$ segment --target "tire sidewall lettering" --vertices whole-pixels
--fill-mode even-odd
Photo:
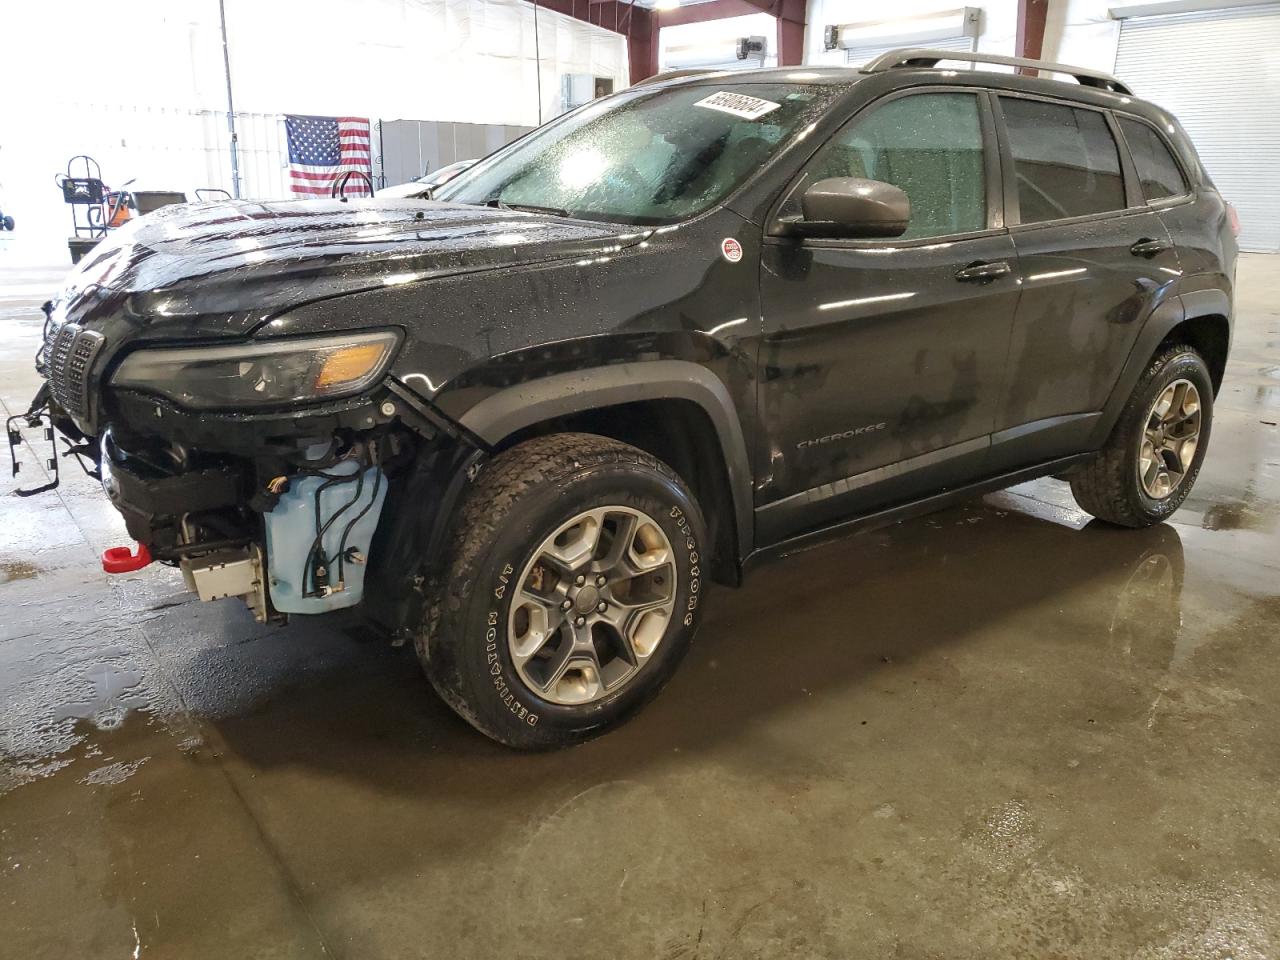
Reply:
[[[694,624],[699,603],[701,584],[700,555],[691,525],[683,510],[677,505],[673,505],[669,512],[670,518],[676,521],[684,540],[689,562],[689,596],[682,622],[684,626],[690,627]]]
[[[539,719],[538,714],[523,704],[506,681],[502,658],[498,651],[500,616],[499,609],[490,609],[486,615],[485,644],[485,659],[494,689],[501,703],[518,719],[531,726],[535,726]],[[495,587],[495,597],[501,599],[512,571],[511,564],[506,564],[499,576],[499,587],[503,588],[501,594]]]

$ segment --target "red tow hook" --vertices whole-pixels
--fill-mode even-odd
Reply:
[[[148,548],[145,544],[137,544],[137,553],[133,552],[130,547],[124,546],[113,547],[109,548],[102,553],[101,561],[103,570],[110,574],[117,574],[137,571],[150,564],[153,560]]]

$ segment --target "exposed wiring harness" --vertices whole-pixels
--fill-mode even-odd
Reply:
[[[350,533],[353,528],[369,511],[375,504],[379,495],[382,478],[382,470],[376,470],[374,477],[372,492],[368,501],[356,516],[352,518],[344,529],[339,544],[337,557],[339,566],[339,582],[344,584],[345,562],[363,563],[365,559],[356,546],[348,549],[346,545]],[[376,459],[370,466],[377,466]]]
[[[355,547],[347,549],[347,541],[354,526],[366,515],[376,502],[380,491],[382,476],[381,470],[376,470],[370,499],[347,523],[343,529],[336,554],[329,556],[324,549],[324,537],[342,516],[362,501],[365,485],[365,474],[369,468],[377,466],[376,449],[370,445],[368,464],[358,455],[353,457],[358,467],[352,475],[328,473],[322,470],[304,470],[305,475],[320,477],[324,482],[317,488],[314,500],[315,536],[305,562],[302,581],[304,598],[325,597],[345,587],[345,566],[347,562],[363,562],[364,558]],[[328,489],[354,483],[355,494],[325,520],[323,516],[322,497]],[[336,587],[329,573],[337,562]],[[281,486],[276,478],[269,487],[274,493]]]

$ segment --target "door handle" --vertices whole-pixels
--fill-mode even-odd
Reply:
[[[1007,261],[995,261],[991,262],[977,261],[959,270],[955,275],[956,281],[986,283],[1011,273],[1011,267]]]
[[[1129,249],[1132,255],[1151,258],[1170,249],[1173,245],[1166,241],[1149,238],[1142,238],[1131,245]]]

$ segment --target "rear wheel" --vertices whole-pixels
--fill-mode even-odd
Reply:
[[[585,740],[624,719],[658,693],[685,653],[698,622],[704,535],[700,510],[680,478],[660,461],[638,449],[599,436],[562,434],[534,439],[500,454],[477,478],[462,507],[445,575],[416,644],[427,676],[444,699],[477,729],[505,745],[536,750]]]
[[[1183,504],[1196,480],[1206,452],[1212,420],[1213,386],[1206,364],[1194,347],[1175,345],[1164,349],[1154,358],[1138,382],[1107,443],[1094,460],[1076,469],[1070,476],[1072,493],[1080,507],[1102,520],[1122,526],[1143,527],[1165,520]]]

